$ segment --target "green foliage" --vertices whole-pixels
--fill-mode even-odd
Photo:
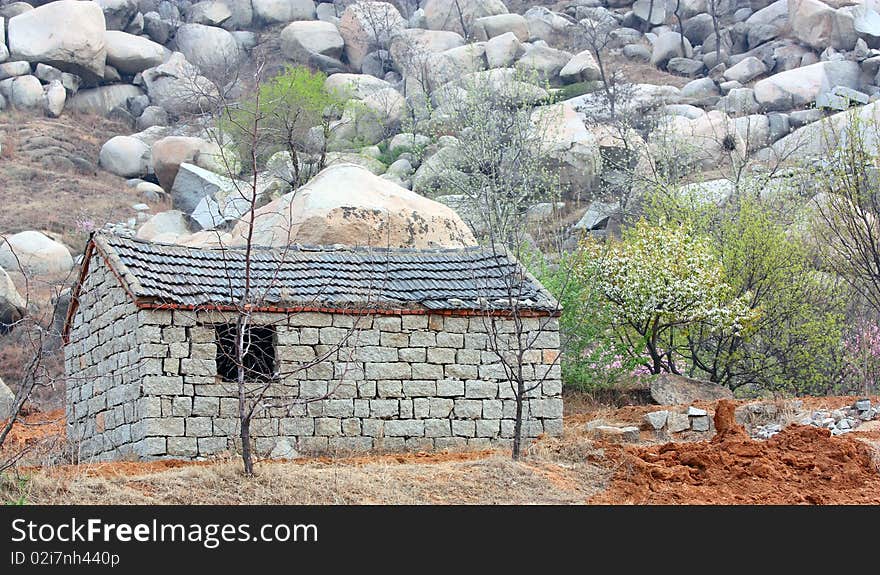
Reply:
[[[623,361],[625,350],[614,336],[610,319],[600,299],[600,294],[591,281],[576,274],[574,269],[575,257],[566,254],[559,263],[550,263],[543,256],[531,254],[521,260],[561,304],[560,329],[563,355],[561,362],[562,378],[565,386],[584,391],[592,391],[611,387],[637,367],[635,363]]]
[[[247,98],[225,109],[218,123],[222,131],[231,137],[249,172],[253,171],[274,153],[287,150],[295,158],[301,154],[313,151],[309,142],[310,130],[316,127],[323,127],[326,133],[329,119],[339,112],[346,99],[344,94],[329,93],[324,87],[325,75],[320,72],[313,72],[306,67],[288,66],[284,72],[261,84],[256,91]]]
[[[764,390],[797,393],[825,393],[832,391],[840,376],[845,307],[850,294],[834,276],[821,273],[814,268],[809,244],[804,236],[808,229],[793,207],[799,200],[784,187],[762,197],[760,191],[767,188],[766,182],[743,182],[732,198],[721,206],[682,195],[657,194],[649,201],[648,215],[656,220],[684,222],[710,241],[712,250],[723,267],[723,274],[733,296],[745,299],[749,309],[761,312],[744,330],[737,331],[726,328],[711,330],[700,323],[686,333],[688,347],[680,352],[691,364],[691,375],[711,380],[735,389],[742,388],[756,393]]]
[[[652,373],[671,372],[680,374],[682,353],[688,334],[699,326],[712,333],[723,330],[740,333],[760,314],[747,306],[749,294],[736,295],[725,279],[724,269],[708,238],[698,233],[685,223],[652,223],[642,220],[625,232],[621,241],[602,244],[591,242],[586,243],[576,268],[579,275],[594,282],[606,305],[620,342],[625,345],[631,359],[648,357],[645,367]]]
[[[553,91],[554,101],[562,101],[586,94],[594,92],[601,89],[602,85],[600,81],[584,81],[566,85]]]

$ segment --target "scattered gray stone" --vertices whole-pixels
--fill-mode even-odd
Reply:
[[[602,425],[596,427],[592,430],[594,434],[608,441],[624,443],[637,443],[639,440],[639,428],[634,426],[620,427],[606,425]]]
[[[691,417],[690,419],[691,429],[695,431],[701,432],[705,432],[710,430],[710,420],[708,416],[704,415],[704,416]]]
[[[871,409],[872,405],[870,399],[861,399],[856,401],[853,406],[855,410],[862,411],[866,411]]]
[[[693,417],[707,416],[709,414],[706,410],[691,406],[689,405],[687,415]]]
[[[667,431],[670,433],[675,433],[684,431],[690,429],[690,421],[688,415],[684,413],[669,412],[667,419]]]
[[[665,427],[668,419],[669,413],[666,409],[645,414],[643,420],[649,426],[654,430],[660,430]]]

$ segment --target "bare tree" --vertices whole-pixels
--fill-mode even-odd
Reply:
[[[22,364],[19,368],[14,396],[8,413],[0,414],[0,450],[3,446],[16,424],[25,425],[23,418],[29,404],[36,394],[43,392],[55,393],[62,387],[63,377],[60,366],[64,363],[60,358],[60,333],[57,328],[61,323],[56,316],[66,311],[55,305],[45,306],[49,300],[55,301],[70,279],[69,274],[55,279],[38,277],[8,240],[6,235],[0,233],[0,248],[5,248],[15,265],[10,271],[22,278],[24,284],[21,302],[15,302],[15,313],[9,314],[2,326],[7,338],[15,338],[20,349],[19,357]],[[35,445],[26,445],[0,457],[0,472],[12,467],[32,449]],[[0,273],[8,278],[5,271],[0,268]],[[8,289],[15,290],[10,280]]]
[[[823,146],[828,150],[809,172],[810,176],[805,186],[817,193],[812,201],[818,225],[816,229],[821,240],[820,250],[828,267],[847,281],[876,312],[880,312],[880,200],[876,145],[880,131],[876,118],[865,119],[858,113],[851,113],[845,126],[826,124],[821,135]]]

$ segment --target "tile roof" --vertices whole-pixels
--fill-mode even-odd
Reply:
[[[512,294],[519,308],[547,312],[558,312],[558,304],[536,279],[503,249],[480,248],[415,250],[328,246],[316,247],[292,246],[287,249],[255,249],[251,257],[252,300],[256,306],[398,309],[510,311]],[[154,243],[103,233],[95,233],[92,241],[137,301],[190,307],[237,305],[245,291],[245,253],[243,249],[209,249]]]

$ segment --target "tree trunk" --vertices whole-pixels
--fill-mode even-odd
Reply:
[[[524,389],[523,380],[517,381],[516,405],[515,424],[513,446],[512,457],[514,461],[519,460],[521,451],[522,433],[522,418],[524,395]]]

